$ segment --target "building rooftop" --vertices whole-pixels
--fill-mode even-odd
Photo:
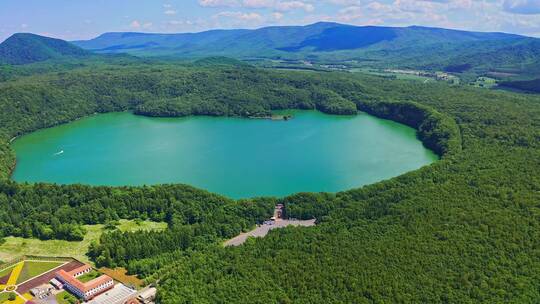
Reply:
[[[88,270],[91,270],[92,267],[90,265],[86,264],[83,265],[68,272],[67,273],[73,276],[74,276],[78,273],[84,272]]]
[[[86,304],[123,304],[135,295],[136,291],[120,283],[112,289],[100,295],[99,295]],[[136,299],[134,303],[139,303]],[[129,303],[131,302],[126,302]]]
[[[155,297],[156,293],[157,293],[157,289],[154,287],[152,287],[148,289],[141,292],[140,291],[139,297],[143,298],[144,299],[148,299],[154,297]]]
[[[61,270],[56,273],[57,277],[59,277],[66,282],[84,293],[88,292],[90,290],[99,286],[100,285],[112,280],[113,279],[106,275],[102,275],[88,282],[83,283],[74,277],[73,273],[81,272],[75,270],[68,272]]]

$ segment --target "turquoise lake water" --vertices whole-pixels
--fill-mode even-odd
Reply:
[[[384,180],[427,165],[437,160],[437,156],[422,145],[413,129],[397,123],[363,114],[352,116],[334,116],[312,111],[292,111],[294,119],[287,121],[276,121],[218,117],[150,118],[125,112],[94,115],[71,123],[25,135],[12,143],[17,155],[17,166],[12,178],[21,182],[49,182],[65,184],[80,183],[95,185],[134,185],[170,183],[183,183],[235,198],[262,196],[282,196],[298,192],[337,192]]]

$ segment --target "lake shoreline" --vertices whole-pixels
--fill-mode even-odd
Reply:
[[[287,121],[292,119],[295,117],[292,115],[272,115],[268,116],[249,116],[246,118],[251,119],[269,120],[276,121]]]

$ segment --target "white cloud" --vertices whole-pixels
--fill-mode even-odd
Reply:
[[[148,22],[142,23],[142,22],[138,20],[134,20],[130,23],[129,27],[133,29],[147,29],[151,28],[153,24],[152,22]]]
[[[141,26],[140,22],[138,20],[134,20],[130,23],[130,27],[136,29],[140,28]]]
[[[250,13],[241,12],[237,11],[224,11],[214,15],[214,18],[218,18],[222,17],[233,18],[240,20],[253,22],[254,21],[261,21],[264,19],[260,14],[252,12]]]
[[[239,2],[236,0],[199,0],[199,4],[204,7],[234,7],[239,5]]]
[[[284,15],[283,13],[278,12],[274,12],[272,15],[272,16],[275,20],[279,20],[283,19]]]
[[[286,1],[282,2],[280,1],[275,4],[274,8],[279,11],[288,11],[296,9],[301,9],[307,12],[311,12],[314,11],[314,7],[312,4],[301,1]]]
[[[252,8],[266,8],[273,7],[276,1],[272,0],[244,0],[242,1],[242,5],[243,7]]]
[[[332,4],[344,6],[357,6],[361,4],[361,1],[357,0],[327,0],[327,2]]]
[[[172,9],[168,9],[170,10],[167,10],[163,13],[166,15],[176,15],[177,13],[177,11]]]
[[[341,22],[351,22],[357,20],[358,20],[363,17],[363,8],[362,8],[358,6],[350,6],[340,10],[338,15],[340,23]]]
[[[306,12],[311,12],[315,9],[314,5],[306,1],[294,0],[287,1],[277,0],[199,0],[199,5],[206,7],[235,7],[239,8],[260,9],[270,9],[276,11],[288,11],[298,9],[303,10]]]
[[[181,25],[187,24],[186,23],[186,22],[182,20],[172,20],[167,22],[169,23],[168,24],[176,26]]]
[[[23,29],[29,28],[28,27],[30,26],[28,24],[24,23],[19,26]]]
[[[438,2],[421,1],[411,0],[395,0],[394,5],[402,11],[407,12],[427,14],[434,11],[437,5],[441,4]]]

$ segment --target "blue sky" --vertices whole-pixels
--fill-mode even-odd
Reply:
[[[418,25],[484,31],[502,31],[540,37],[540,0],[429,0],[425,1],[407,0],[0,0],[0,42],[15,32],[30,32],[70,40],[93,38],[101,33],[115,31],[160,32],[174,33],[179,32],[191,32],[219,28],[254,28],[272,25],[302,25],[322,21],[332,21],[351,24],[399,26]]]

